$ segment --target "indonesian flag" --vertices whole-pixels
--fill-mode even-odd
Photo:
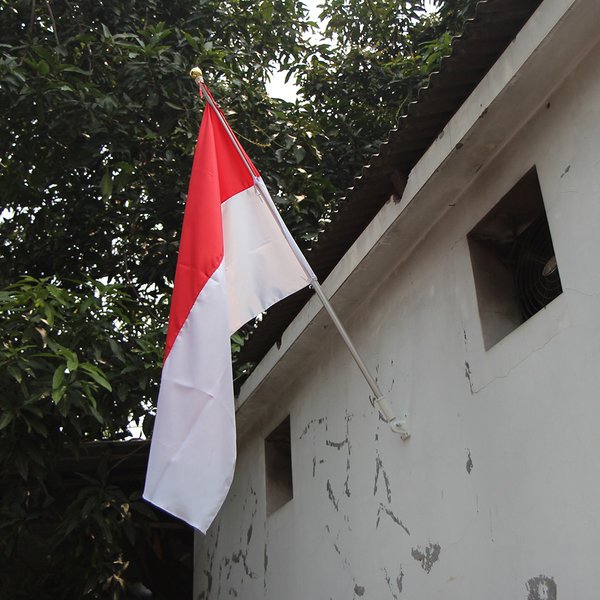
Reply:
[[[258,172],[245,153],[221,114],[206,104],[195,153],[184,218],[170,314],[164,363],[144,494],[145,499],[187,522],[202,532],[206,532],[226,497],[233,477],[236,454],[235,424],[230,335],[245,323],[288,295],[310,284],[314,275],[279,216]]]

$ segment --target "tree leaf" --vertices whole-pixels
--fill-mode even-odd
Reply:
[[[22,375],[22,371],[15,366],[13,365],[9,365],[6,367],[6,371],[19,383],[21,383],[23,379]]]
[[[49,74],[50,70],[50,68],[48,64],[45,60],[42,60],[37,63],[37,68],[40,74],[44,76]]]
[[[64,382],[65,380],[65,369],[64,365],[60,365],[55,369],[52,380],[51,397],[55,404],[59,404],[63,398],[66,392],[67,388]],[[63,410],[65,409],[63,406]]]
[[[112,392],[112,386],[104,376],[100,369],[89,363],[81,363],[80,368],[90,375],[93,380],[107,390]]]
[[[100,188],[103,199],[108,199],[112,196],[113,188],[113,179],[111,174],[107,170],[101,180]]]
[[[97,408],[94,403],[90,403],[89,408],[90,411],[93,417],[95,418],[98,423],[102,424],[106,423],[104,418],[97,409]]]
[[[72,352],[67,355],[67,368],[70,372],[74,372],[78,369],[79,363],[79,361],[76,352]]]
[[[0,430],[1,430],[7,427],[12,421],[14,417],[14,413],[7,411],[3,411],[0,415]]]
[[[66,392],[66,386],[62,386],[52,390],[51,396],[54,403],[59,404]],[[61,414],[66,417],[66,412],[62,412],[68,410],[67,408],[63,407],[61,409]]]

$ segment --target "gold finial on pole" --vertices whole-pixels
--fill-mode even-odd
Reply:
[[[203,78],[201,69],[198,67],[193,67],[190,71],[189,73],[192,78],[197,81],[199,80],[200,83],[203,83]]]

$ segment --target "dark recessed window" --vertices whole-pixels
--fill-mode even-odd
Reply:
[[[536,169],[533,168],[512,188],[470,233],[468,237],[485,347],[490,348],[521,324],[545,307],[562,292],[560,277]]]
[[[290,426],[290,420],[289,416],[265,438],[265,460],[266,482],[267,515],[271,514],[293,498],[292,471]]]

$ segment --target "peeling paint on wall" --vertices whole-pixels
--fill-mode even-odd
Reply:
[[[303,430],[298,439],[302,439],[309,431],[313,426],[318,425],[325,425],[325,432],[328,429],[327,424],[327,420],[325,416],[320,418],[315,418],[309,421]]]
[[[326,445],[334,448],[338,450],[339,450],[345,446],[345,445],[349,445],[349,441],[347,436],[345,439],[340,442],[334,442],[331,440],[326,440]]]
[[[470,450],[468,449],[467,448],[468,454],[468,458],[466,464],[466,469],[468,474],[471,474],[471,472],[473,468],[473,463]]]
[[[344,439],[338,442],[333,441],[329,439],[325,441],[326,446],[340,450],[345,447],[346,449],[346,477],[344,483],[344,492],[347,497],[351,496],[349,484],[351,461],[351,449],[349,427],[354,414],[346,412],[345,419],[346,425],[346,434]]]
[[[365,587],[355,584],[354,589],[354,594],[357,596],[362,597],[365,593]]]
[[[392,502],[392,497],[391,488],[388,475],[383,467],[383,463],[378,450],[376,450],[376,465],[374,485],[373,495],[375,496],[377,494],[378,486],[378,482],[380,473],[382,474],[385,487],[386,490],[387,502],[390,503]]]
[[[331,501],[336,511],[340,510],[339,509],[338,502],[334,495],[330,480],[328,479],[326,484],[326,488],[328,493],[329,500]]]
[[[215,533],[209,533],[207,537],[212,541],[206,546],[207,550],[203,572],[206,578],[205,589],[198,593],[196,597],[197,600],[226,597],[232,598],[239,597],[246,581],[259,579],[259,575],[251,565],[253,561],[251,557],[255,557],[254,531],[258,512],[258,494],[253,487],[249,486],[243,496],[244,498],[241,509],[244,521],[248,523],[247,527],[240,527],[240,534],[235,546],[235,551],[222,555],[218,559],[221,530],[221,522],[218,521]],[[265,546],[265,573],[266,571],[266,544]],[[266,576],[264,578],[266,590]]]
[[[245,574],[249,577],[253,579],[257,579],[257,574],[251,570],[247,563],[247,557],[248,551],[245,552],[240,549],[232,555],[231,560],[231,564],[240,564],[243,566]],[[229,574],[227,578],[229,580]]]
[[[337,555],[341,560],[342,570],[350,570],[351,565],[347,558],[343,554],[340,545],[344,546],[344,541],[340,539],[340,531],[338,531],[335,536],[333,543],[333,549]],[[325,525],[325,530],[329,535],[333,537],[333,535],[329,526],[330,525]]]
[[[557,596],[557,585],[553,578],[543,575],[539,575],[528,580],[526,587],[528,593],[527,600],[556,600]]]
[[[376,528],[378,528],[380,520],[381,514],[383,512],[391,518],[393,522],[400,526],[406,533],[406,534],[410,536],[410,532],[400,519],[394,514],[392,510],[386,507],[381,503],[380,504],[377,514]]]
[[[268,559],[268,545],[266,541],[265,540],[264,551],[264,565],[263,586],[266,591],[267,585],[267,581]]]
[[[394,600],[399,600],[398,594],[402,593],[404,573],[400,567],[400,572],[395,581],[395,589],[390,576],[385,568],[383,568],[383,574],[384,572],[386,582],[388,586],[390,592]]]
[[[439,544],[435,544],[429,543],[427,547],[423,550],[419,547],[412,549],[411,554],[414,559],[420,562],[423,569],[429,574],[433,566],[439,559],[441,548]]]
[[[221,527],[220,522],[217,527],[216,532],[209,535],[213,541],[213,543],[207,546],[207,549],[205,563],[206,567],[203,569],[203,573],[206,577],[206,588],[198,594],[197,600],[205,600],[211,593],[213,585],[213,572],[215,555],[219,542]]]
[[[474,394],[473,384],[471,378],[471,369],[468,361],[465,361],[465,376],[468,381],[471,394]]]

